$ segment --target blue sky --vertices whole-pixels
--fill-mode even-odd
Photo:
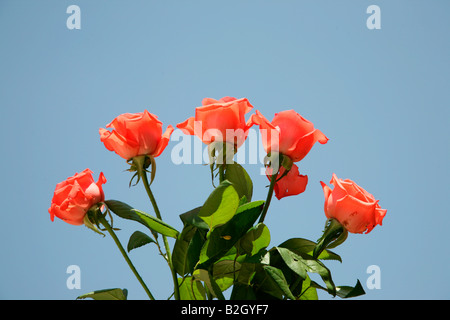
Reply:
[[[102,170],[108,180],[104,187],[106,198],[121,200],[145,211],[152,212],[142,186],[127,187],[131,176],[123,159],[105,149],[99,139],[98,130],[121,113],[147,110],[157,115],[164,125],[175,125],[191,116],[204,97],[220,98],[224,96],[245,97],[269,119],[278,111],[293,109],[314,123],[331,140],[325,145],[315,145],[307,157],[298,164],[301,172],[309,177],[308,189],[301,195],[273,201],[265,221],[271,232],[271,247],[293,237],[318,239],[324,226],[323,193],[319,181],[329,182],[333,173],[353,180],[373,194],[387,211],[383,224],[367,235],[350,235],[346,242],[335,250],[343,258],[343,263],[331,262],[327,264],[337,285],[353,285],[359,278],[367,292],[361,299],[448,299],[449,273],[448,227],[450,223],[448,203],[450,44],[449,1],[228,1],[224,3],[217,1],[23,1],[1,0],[0,5],[0,84],[2,193],[0,299],[71,299],[94,290],[117,287],[129,289],[129,299],[146,299],[145,293],[129,269],[109,236],[103,238],[82,226],[75,227],[58,220],[51,222],[47,211],[56,183],[89,167],[96,177]],[[179,214],[202,204],[211,190],[209,168],[201,165],[175,165],[171,159],[172,141],[157,161],[157,175],[152,187],[165,221],[180,229]],[[171,274],[153,245],[131,251],[130,256],[155,296],[164,300],[171,292]],[[259,174],[260,164],[244,164],[254,182],[254,199],[265,199],[267,178]],[[81,30],[68,30],[66,8],[73,3],[81,8]],[[377,4],[381,10],[381,30],[369,30],[366,25],[368,5]],[[366,288],[367,267],[378,265],[381,272],[381,289]],[[66,268],[77,264],[81,271],[81,289],[68,289]],[[142,229],[133,223],[117,218],[118,234],[124,245],[133,231]]]

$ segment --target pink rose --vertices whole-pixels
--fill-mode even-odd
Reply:
[[[103,128],[99,128],[100,138],[108,150],[113,151],[123,158],[129,160],[136,156],[147,155],[154,157],[159,156],[167,146],[171,135],[174,129],[170,124],[164,133],[162,133],[162,122],[158,120],[156,116],[145,110],[144,112],[131,114],[127,113],[118,116],[110,123],[105,127],[114,129],[111,132]]]
[[[257,109],[250,119],[251,124],[259,125],[263,138],[262,142],[266,152],[278,152],[290,158],[293,162],[297,162],[303,159],[308,153],[316,142],[324,144],[329,140],[320,130],[314,128],[312,123],[293,110],[289,110],[276,113],[272,121],[270,123]]]
[[[321,182],[325,197],[325,204],[324,208],[326,217],[330,219],[333,218],[337,220],[351,233],[368,233],[377,225],[382,225],[382,221],[386,214],[387,210],[382,208],[378,205],[379,200],[375,200],[374,196],[359,186],[354,182],[348,179],[343,180],[338,178],[334,173],[330,182],[334,187],[333,191],[323,182]]]
[[[106,183],[106,179],[102,173],[100,173],[98,181],[95,183],[91,172],[88,168],[82,172],[78,173],[62,182],[57,184],[54,193],[49,211],[52,222],[55,216],[72,225],[81,225],[88,210],[94,205],[104,201],[104,194],[102,188],[102,184]]]
[[[226,141],[238,147],[243,144],[248,134],[248,130],[251,126],[246,123],[245,116],[253,107],[246,98],[237,99],[232,97],[224,97],[219,100],[208,98],[203,99],[202,106],[195,109],[195,116],[189,118],[184,122],[177,124],[177,128],[181,129],[185,134],[198,136],[206,145],[216,141]]]
[[[291,162],[297,162],[303,159],[308,153],[316,142],[323,144],[327,143],[328,139],[320,130],[314,128],[314,125],[293,110],[289,110],[276,113],[271,123],[256,109],[256,114],[252,115],[249,124],[255,125],[259,125],[262,137],[263,147],[267,153],[279,153],[289,158]],[[280,199],[286,196],[297,195],[305,191],[306,185],[308,180],[306,175],[300,175],[299,170],[296,164],[292,164],[290,171],[284,177],[280,178],[285,170],[281,165],[277,179],[281,179],[276,182],[274,189],[276,197]],[[271,177],[269,170],[267,174],[270,181]]]

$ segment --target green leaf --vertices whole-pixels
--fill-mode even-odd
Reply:
[[[251,179],[246,170],[238,163],[235,162],[227,165],[226,164],[225,179],[231,182],[235,188],[238,194],[240,199],[244,197],[249,202],[251,201],[253,190],[253,184]]]
[[[256,300],[256,296],[253,290],[252,286],[243,284],[241,283],[236,283],[233,287],[232,294],[231,292],[230,300]]]
[[[304,281],[303,279],[302,285],[301,292],[299,296],[300,300],[318,300],[318,298],[317,289],[313,286],[312,286],[310,277],[308,275]]]
[[[330,270],[323,265],[323,263],[316,259],[315,259],[308,255],[304,254],[297,254],[285,248],[277,247],[275,249],[279,252],[283,260],[289,268],[300,276],[304,279],[306,278],[306,272],[317,273],[322,279],[326,285],[329,293],[335,296],[336,294],[336,288],[332,280]]]
[[[134,211],[145,224],[152,230],[168,237],[177,238],[179,233],[175,228],[166,223],[161,220],[142,211],[135,209],[134,210]]]
[[[261,213],[264,203],[263,201],[257,201],[248,203],[239,207],[232,219],[225,224],[217,227],[209,233],[208,238],[204,245],[200,254],[199,268],[207,269],[211,264],[217,261],[229,251],[237,242],[254,224]]]
[[[189,224],[198,228],[208,230],[209,228],[208,224],[201,218],[198,215],[202,207],[200,206],[191,210],[180,215],[180,218],[185,225]]]
[[[177,239],[174,246],[172,254],[172,261],[175,272],[179,274],[180,276],[184,276],[187,272],[187,253],[189,245],[194,235],[197,230],[197,228],[191,225],[187,224],[183,229]]]
[[[123,218],[133,220],[138,218],[133,212],[133,208],[127,204],[123,202],[116,200],[106,200],[105,203],[107,207],[117,215]]]
[[[337,286],[336,289],[336,295],[342,298],[350,298],[366,294],[359,280],[357,280],[357,284],[353,287],[349,286]]]
[[[172,256],[173,265],[176,272],[181,276],[183,276],[188,273],[192,273],[197,262],[198,262],[201,249],[206,239],[205,238],[206,231],[193,226],[189,224],[186,224],[181,233],[177,239],[174,246]]]
[[[185,277],[184,279],[178,278],[178,282],[180,295],[181,300],[205,300],[206,298],[205,288],[203,286],[200,281],[197,281],[193,279],[193,278],[189,276],[190,277]]]
[[[128,240],[127,251],[129,252],[132,250],[145,245],[149,243],[155,243],[155,241],[146,234],[140,231],[135,231],[130,237],[129,242]]]
[[[263,268],[269,277],[276,283],[278,287],[286,297],[290,299],[295,300],[295,298],[289,288],[289,286],[283,273],[281,270],[272,266],[264,266]]]
[[[316,245],[316,243],[312,241],[306,239],[300,238],[293,238],[288,240],[287,240],[278,246],[279,247],[286,248],[295,253],[300,254],[307,254],[313,257],[313,251]],[[317,259],[326,260],[337,260],[342,262],[341,257],[335,253],[328,250],[323,250]]]
[[[218,226],[222,225],[229,221],[234,216],[239,205],[239,201],[240,199],[234,187],[229,181],[225,180],[212,192],[198,213],[198,216],[203,219],[211,230]]]
[[[238,276],[241,265],[238,261],[232,260],[222,260],[214,264],[213,268],[213,272],[212,274],[214,279],[222,291],[224,291],[231,287]]]
[[[151,230],[151,231],[159,233],[166,236],[171,237],[176,239],[179,233],[176,229],[161,220],[142,211],[133,208],[127,204],[116,200],[108,200],[104,202],[110,210],[120,217],[125,219],[132,220],[136,221],[142,224]]]
[[[194,271],[193,276],[195,280],[203,281],[212,295],[216,298],[220,300],[225,300],[225,299],[220,288],[207,270],[202,269],[198,269]]]
[[[77,299],[82,299],[91,298],[95,300],[127,300],[127,296],[128,292],[127,289],[123,289],[116,288],[112,289],[106,289],[94,291],[89,293],[78,296]]]
[[[283,260],[289,268],[293,271],[303,279],[306,279],[307,275],[307,272],[311,270],[308,265],[301,256],[298,255],[287,249],[278,247],[276,248]]]
[[[216,278],[226,276],[234,277],[232,276],[237,272],[239,272],[240,267],[240,263],[234,260],[220,260],[220,261],[213,265],[213,277]]]
[[[201,229],[198,229],[191,241],[188,247],[187,256],[187,272],[192,273],[200,258],[200,254],[203,246],[206,240],[206,231]]]
[[[253,227],[241,238],[239,242],[239,246],[246,254],[253,255],[257,253],[262,249],[266,248],[270,243],[270,233],[268,227],[262,223],[260,223]]]
[[[250,285],[255,273],[258,266],[256,263],[243,262],[241,264],[238,276],[236,280],[236,283],[242,283],[240,284]]]

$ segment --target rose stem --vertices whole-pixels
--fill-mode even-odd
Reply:
[[[222,183],[225,179],[225,173],[227,161],[227,150],[228,152],[227,144],[223,142],[221,154],[219,151],[219,156],[222,155],[222,163],[219,163],[219,183]]]
[[[180,297],[177,277],[175,271],[173,267],[171,253],[170,249],[169,244],[165,235],[162,235],[163,237],[165,247],[167,256],[167,260],[169,267],[171,271],[174,284],[174,295],[176,300],[180,300]],[[158,219],[162,220],[162,218],[158,207],[155,199],[149,185],[147,175],[145,171],[146,170],[140,170],[140,174],[147,193],[149,197]]]
[[[259,223],[262,223],[264,220],[273,195],[273,191],[276,181],[278,174],[278,172],[271,176],[271,180],[268,193],[267,196],[263,210],[260,218]]]
[[[155,299],[146,285],[132,263],[123,247],[120,242],[115,233],[108,222],[102,214],[99,214],[98,217],[99,222],[105,227],[115,242],[120,251],[131,269],[142,286],[151,300],[155,300]]]

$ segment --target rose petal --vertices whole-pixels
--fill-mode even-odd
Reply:
[[[291,169],[284,177],[280,178],[286,170],[284,167],[281,167],[278,174],[277,179],[281,180],[277,181],[274,187],[275,196],[279,200],[285,197],[290,196],[297,195],[304,192],[306,188],[308,181],[308,177],[305,175],[300,175],[298,167],[294,163]],[[272,176],[268,175],[268,177],[270,181]]]
[[[103,142],[105,146],[109,151],[113,151],[124,159],[128,160],[138,155],[139,145],[136,143],[126,139],[115,131],[111,132],[107,131],[106,129],[100,128],[99,131],[101,138],[101,142]]]
[[[179,123],[175,126],[179,129],[182,130],[183,133],[189,135],[193,135],[195,134],[194,129],[194,124],[195,118],[193,117],[188,118],[188,119],[181,123]]]
[[[170,140],[170,137],[174,129],[170,124],[162,136],[157,147],[152,155],[154,157],[158,157],[164,150],[167,146]]]
[[[253,108],[246,98],[238,99],[231,97],[224,97],[219,100],[208,98],[203,99],[202,106],[195,109],[195,117],[192,117],[181,123],[177,124],[177,128],[181,129],[186,134],[198,136],[205,144],[209,144],[214,141],[227,141],[240,146],[245,140],[249,126],[245,119],[245,114]]]
[[[325,144],[328,140],[323,134],[320,130],[314,129],[313,131],[306,135],[298,139],[290,148],[286,150],[284,154],[290,156],[293,161],[297,162],[303,159],[309,152],[312,148],[315,143],[319,141],[321,144]]]
[[[220,101],[212,98],[204,98],[202,101],[202,106],[204,106],[217,103]]]
[[[260,127],[260,131],[262,138],[262,143],[266,153],[279,152],[280,131],[259,112],[259,110],[255,110],[255,114],[252,115],[248,123],[250,125],[257,125]]]
[[[325,215],[328,217],[326,218],[330,218],[327,208],[328,207],[328,203],[330,196],[332,192],[332,189],[324,183],[325,182],[320,181],[321,184],[323,189],[325,199],[324,203],[324,207]]]
[[[274,127],[279,127],[280,133],[280,152],[286,155],[291,156],[291,151],[293,151],[298,142],[298,140],[310,133],[314,130],[313,124],[302,117],[297,113],[293,110],[281,111],[283,112],[276,113],[271,123]],[[309,149],[313,146],[311,145]]]
[[[157,119],[157,117],[151,114],[146,110],[145,110],[142,117],[139,122],[130,121],[127,125],[130,135],[134,135],[139,145],[138,155],[153,155],[158,145],[162,135],[162,122]]]
[[[371,231],[375,225],[374,212],[376,203],[367,203],[359,200],[352,196],[347,196],[337,201],[334,216],[349,232],[356,233],[362,233],[370,228]]]

